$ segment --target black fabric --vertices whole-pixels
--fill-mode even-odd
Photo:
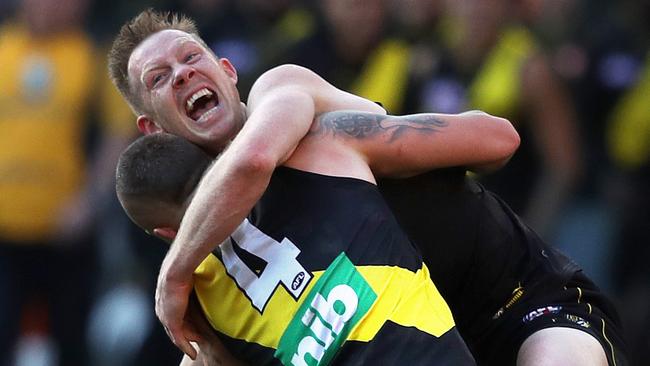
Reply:
[[[354,341],[346,343],[341,350],[341,356],[336,357],[332,365],[443,365],[466,365],[472,357],[467,349],[458,350],[457,344],[463,342],[458,332],[454,329],[437,338],[422,332],[414,332],[412,328],[403,327],[389,321],[382,328],[374,339],[369,343]],[[395,345],[406,343],[410,346],[396,349]]]
[[[265,193],[255,207],[249,218],[252,224],[279,242],[286,236],[302,250],[298,258],[301,263],[307,263],[311,270],[324,270],[343,250],[355,265],[385,265],[398,266],[415,272],[421,267],[422,262],[420,253],[399,227],[392,213],[375,185],[359,179],[328,176],[281,167],[276,170]],[[303,250],[302,246],[306,246],[312,250]]]
[[[521,344],[530,333],[512,331],[519,321],[511,317],[497,315],[511,300],[515,289],[522,287],[528,304],[532,307],[550,302],[580,269],[577,265],[558,251],[541,240],[510,208],[503,200],[466,176],[464,168],[450,168],[431,172],[403,180],[383,180],[379,182],[380,189],[403,228],[420,250],[434,282],[451,308],[458,330],[474,354],[479,364],[492,365],[507,365],[504,360],[490,361],[496,351],[507,356],[515,356]],[[606,319],[613,319],[608,329],[619,339],[620,328],[616,311],[596,288],[595,295],[601,300],[593,303]],[[513,346],[507,351],[500,345],[506,342]]]
[[[65,365],[86,365],[88,357],[85,335],[88,317],[93,298],[94,275],[96,266],[94,248],[89,242],[68,243],[68,245],[53,242],[23,243],[0,241],[0,365],[10,365],[14,347],[19,339],[25,318],[24,309],[31,305],[40,310],[45,310],[43,319],[31,320],[50,334],[58,350],[59,361]]]
[[[529,288],[515,305],[506,310],[487,332],[476,347],[481,357],[480,364],[491,365],[515,365],[517,353],[523,342],[531,335],[540,330],[551,327],[568,327],[588,333],[597,339],[602,345],[610,366],[628,366],[625,346],[620,330],[620,321],[612,303],[607,299],[593,282],[581,271],[576,271],[564,285],[556,285],[537,284],[538,288]]]

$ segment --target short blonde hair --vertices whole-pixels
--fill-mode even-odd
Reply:
[[[204,41],[200,38],[196,24],[191,18],[181,14],[170,12],[159,12],[150,8],[142,12],[122,26],[112,45],[108,55],[108,62],[109,76],[114,84],[129,104],[136,114],[142,111],[142,104],[141,99],[131,87],[129,83],[128,74],[128,64],[132,53],[137,46],[150,36],[158,32],[170,29],[182,31],[192,35],[209,50]]]

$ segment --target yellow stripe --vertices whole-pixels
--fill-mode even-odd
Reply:
[[[613,345],[607,337],[605,333],[605,324],[604,319],[601,318],[602,330],[602,334],[604,338],[607,342],[610,348],[612,356],[612,360],[614,364],[614,366],[616,366],[616,359]]]
[[[622,96],[610,114],[606,133],[608,152],[621,167],[629,169],[636,169],[647,163],[650,158],[650,123],[648,101],[650,97],[650,52],[648,52],[644,68],[636,84]]]
[[[537,47],[534,38],[530,32],[522,26],[508,27],[500,35],[499,42],[493,47],[469,88],[468,95],[471,108],[478,109],[500,116],[512,116],[516,111],[520,102],[521,88],[522,84],[521,77],[521,69],[525,62],[535,51]]]
[[[194,272],[195,289],[204,312],[215,330],[234,338],[276,349],[284,330],[291,320],[299,307],[324,271],[315,271],[311,280],[302,296],[296,301],[282,286],[278,286],[265,308],[263,314],[254,309],[244,293],[227,274],[221,262],[213,256],[209,256]],[[378,296],[375,304],[349,335],[348,340],[369,341],[375,336],[383,324],[388,320],[406,327],[413,327],[435,336],[441,336],[455,325],[451,312],[434,285],[430,279],[428,269],[423,264],[423,268],[414,273],[403,268],[387,266],[362,266],[356,267]]]
[[[386,320],[408,327],[414,327],[422,331],[438,337],[450,330],[455,324],[450,310],[430,278],[428,269],[423,264],[423,268],[414,273],[399,267],[377,266],[371,266],[357,267],[358,270],[378,295],[378,300],[365,317],[353,330],[348,339],[360,341],[370,341],[377,333]]]

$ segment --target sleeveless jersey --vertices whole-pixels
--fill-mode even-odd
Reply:
[[[450,311],[434,285],[418,251],[402,232],[375,185],[359,179],[326,176],[283,167],[276,170],[265,193],[252,212],[236,231],[207,258],[195,272],[195,289],[204,313],[227,347],[235,356],[251,364],[319,365],[334,364],[409,364],[413,365],[448,364],[474,364],[473,359],[455,329]]]

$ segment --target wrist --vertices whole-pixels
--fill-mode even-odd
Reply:
[[[173,244],[172,247],[165,257],[161,266],[160,276],[165,282],[179,284],[191,284],[194,268],[186,263],[185,264],[181,255],[180,257],[174,249],[173,251]]]

